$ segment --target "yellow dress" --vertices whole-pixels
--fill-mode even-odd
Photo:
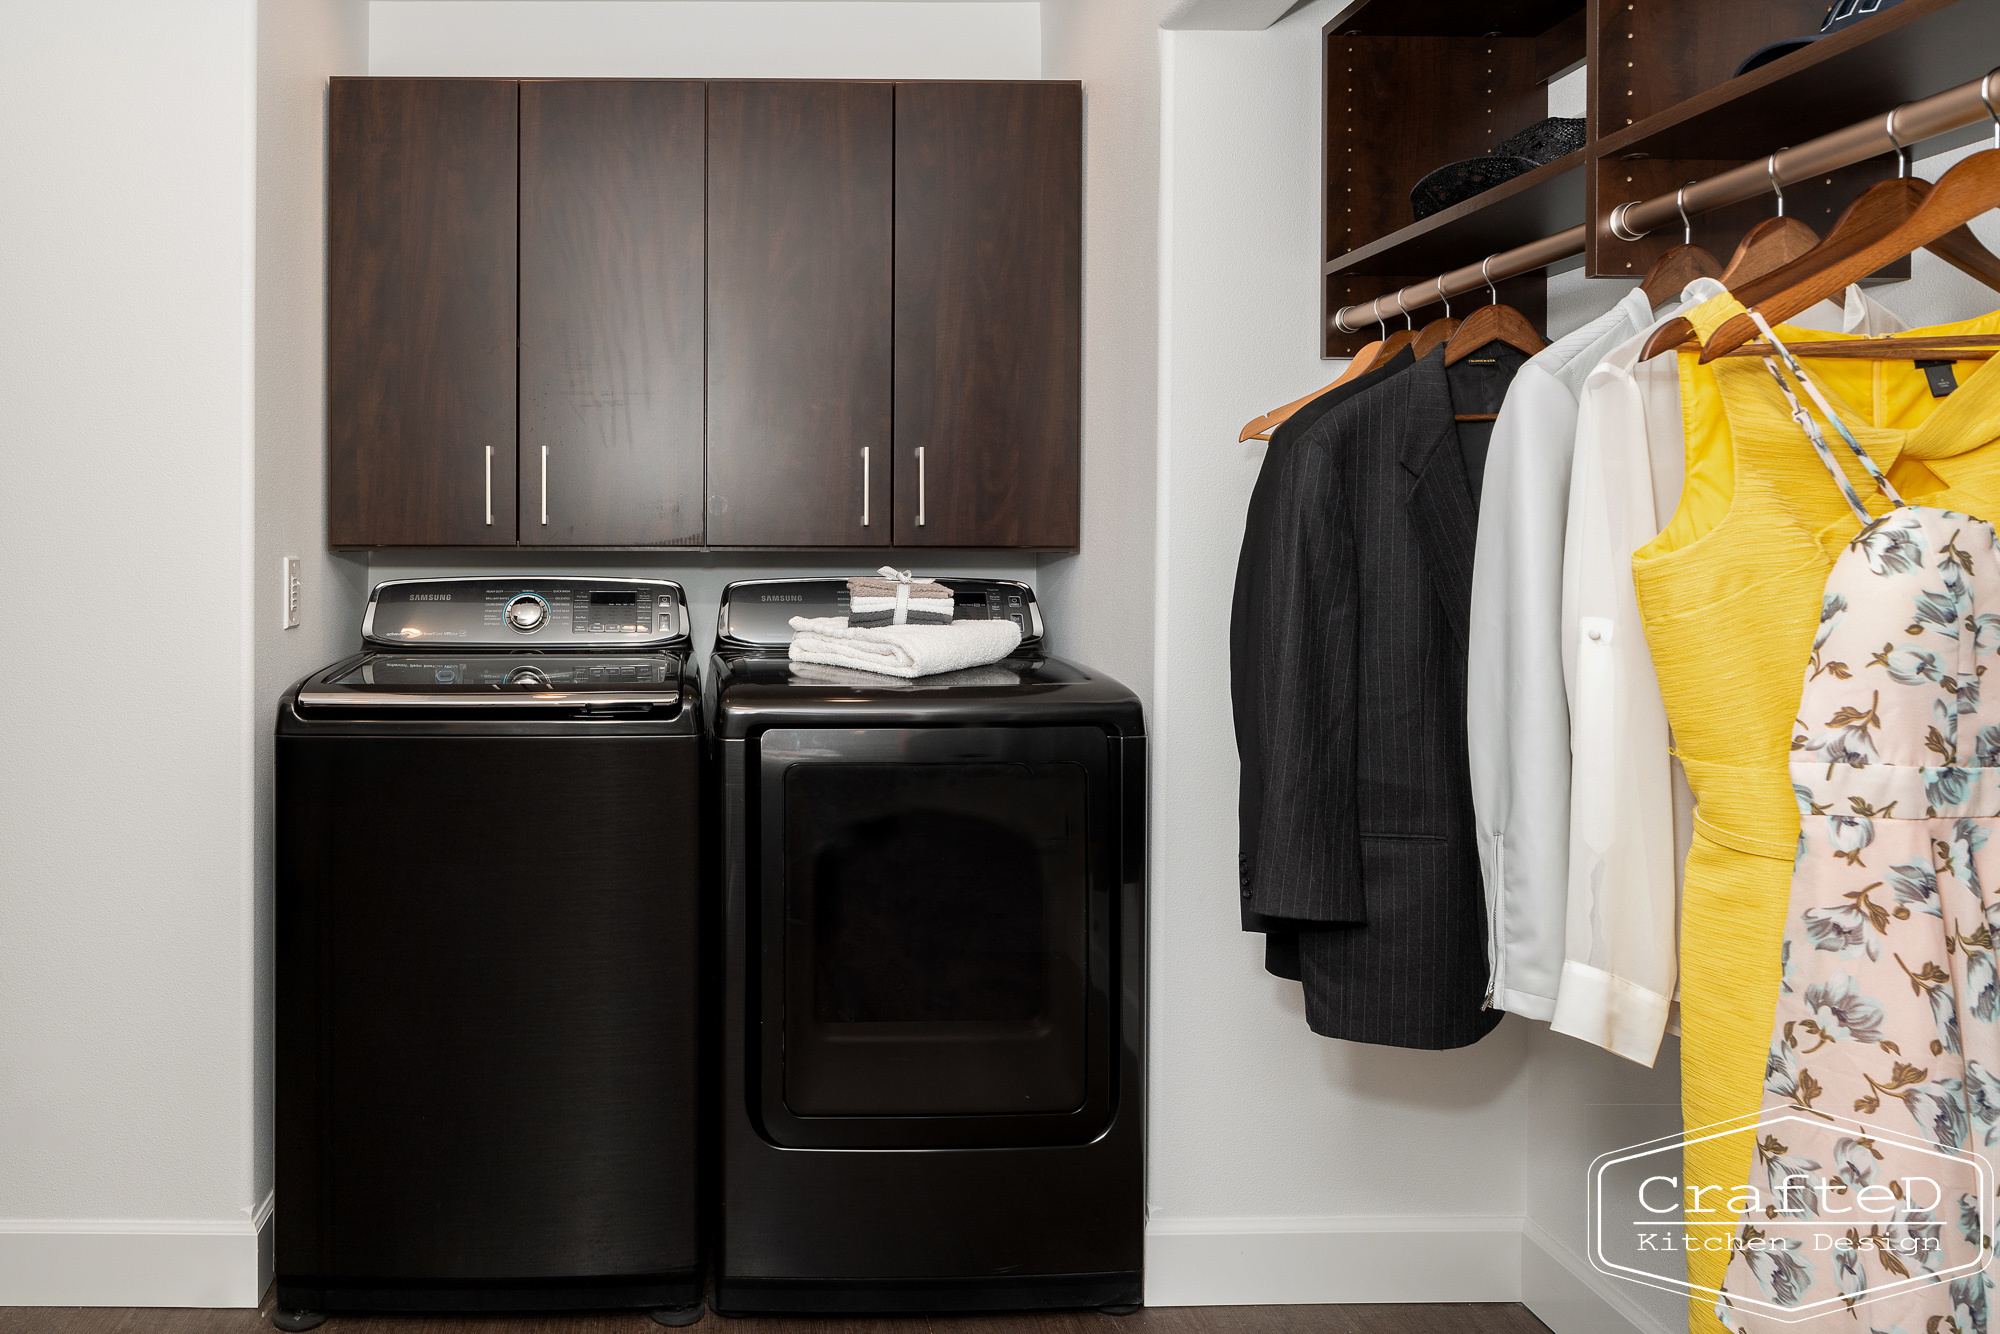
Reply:
[[[1799,822],[1787,766],[1792,726],[1828,575],[1855,522],[1759,358],[1725,358],[1704,367],[1682,353],[1680,367],[1688,472],[1680,507],[1661,534],[1633,555],[1635,587],[1676,746],[1698,805],[1681,907],[1680,1000],[1684,1121],[1688,1130],[1758,1112],[1778,988],[1781,944]],[[2000,521],[2000,373],[1993,362],[1958,362],[1959,389],[1938,399],[1913,363],[1811,359],[1806,363],[1859,441],[1908,500]],[[1689,1145],[1683,1161],[1684,1189],[1744,1183],[1750,1170],[1748,1147],[1739,1137]],[[1725,1334],[1711,1311],[1729,1252],[1689,1250],[1690,1329],[1698,1334]],[[1743,306],[1725,295],[1696,308],[1687,317],[1704,339]],[[1889,508],[1861,467],[1834,438],[1842,466],[1877,515]],[[1973,321],[1912,331],[1912,335],[2000,332],[2000,312]],[[1843,336],[1778,326],[1787,343]]]

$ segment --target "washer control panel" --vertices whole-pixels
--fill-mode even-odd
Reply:
[[[387,581],[376,586],[370,598],[363,629],[364,640],[373,644],[547,648],[674,646],[685,643],[688,627],[683,590],[677,583],[665,580],[598,578],[458,578]]]

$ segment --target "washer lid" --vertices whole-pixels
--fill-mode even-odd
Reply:
[[[794,578],[732,582],[724,589],[718,609],[717,644],[735,647],[787,647],[792,639],[791,618],[846,617],[849,613],[846,578]],[[1022,582],[1001,579],[942,577],[936,581],[953,590],[953,620],[1011,619],[1021,628],[1023,652],[1037,648],[1044,630],[1033,590]]]
[[[682,702],[684,658],[674,653],[626,654],[447,653],[428,652],[419,654],[368,653],[342,663],[310,679],[299,691],[298,702],[307,707],[379,708],[384,706],[427,708],[574,708],[596,706],[607,712],[649,711]]]

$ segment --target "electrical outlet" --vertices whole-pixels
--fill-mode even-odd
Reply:
[[[296,628],[300,623],[299,615],[302,589],[301,558],[288,556],[283,558],[282,584],[283,606],[281,628],[286,629]]]

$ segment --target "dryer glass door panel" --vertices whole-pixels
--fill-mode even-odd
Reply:
[[[1108,952],[1111,875],[1101,866],[1112,838],[1110,744],[1098,728],[766,732],[760,745],[768,819],[762,931],[767,962],[763,1111],[773,1136],[788,1144],[983,1144],[1080,1142],[1100,1130],[1109,1107]]]

